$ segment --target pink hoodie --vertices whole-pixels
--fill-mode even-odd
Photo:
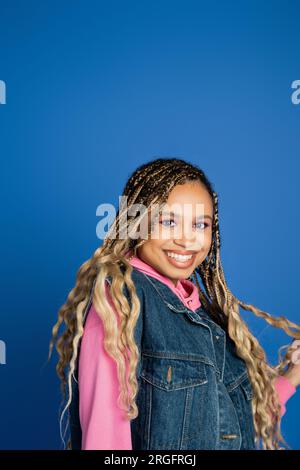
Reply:
[[[104,332],[102,323],[92,303],[86,322],[82,339],[79,361],[79,410],[82,433],[82,450],[132,450],[130,421],[124,419],[124,411],[118,407],[117,400],[119,393],[119,387],[116,362],[105,352],[103,345]],[[131,265],[143,272],[159,280],[169,286],[172,290],[190,310],[194,311],[201,305],[197,288],[194,283],[186,279],[178,280],[176,288],[171,280],[137,257],[133,257],[130,261]],[[286,410],[285,403],[296,392],[296,388],[285,377],[281,376],[276,380],[276,388],[280,401],[283,415]],[[110,295],[108,282],[106,288],[107,299],[114,308]]]

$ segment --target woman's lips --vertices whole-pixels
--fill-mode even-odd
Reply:
[[[194,262],[196,256],[196,252],[192,253],[187,251],[171,250],[163,250],[166,257],[169,263],[175,267],[179,268],[180,269],[185,269],[191,266]],[[185,260],[187,261],[179,261],[172,257],[168,256],[168,252],[176,254],[181,254],[183,255],[192,254],[192,258]]]

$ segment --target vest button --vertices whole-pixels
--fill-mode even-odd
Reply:
[[[215,337],[218,341],[220,337],[219,335],[215,335]]]

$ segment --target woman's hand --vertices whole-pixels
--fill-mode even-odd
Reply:
[[[291,362],[286,372],[282,375],[287,378],[294,387],[297,387],[300,383],[300,340],[295,340],[292,344],[292,349],[296,350],[292,353]]]

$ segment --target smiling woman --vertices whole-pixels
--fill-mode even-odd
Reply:
[[[218,212],[218,197],[206,175],[198,166],[178,158],[158,158],[136,169],[126,183],[122,196],[128,198],[128,208],[118,213],[101,247],[80,268],[75,286],[69,294],[67,301],[60,309],[50,345],[50,354],[56,340],[59,357],[57,368],[64,389],[68,387],[68,399],[61,416],[69,409],[70,435],[67,448],[76,449],[215,449],[277,449],[286,444],[281,434],[280,423],[285,401],[294,393],[300,376],[291,361],[294,348],[288,346],[285,356],[276,367],[269,364],[265,352],[241,316],[240,307],[266,320],[269,324],[282,329],[291,337],[300,340],[300,327],[283,317],[277,318],[237,298],[228,287],[223,270],[220,253],[220,232]],[[149,232],[147,238],[131,236],[142,221]],[[148,209],[138,216],[126,217],[136,203]],[[57,341],[58,329],[64,320],[67,329]],[[286,390],[281,396],[278,388]]]
[[[170,192],[166,203],[161,210],[157,223],[152,228],[150,239],[145,241],[137,250],[138,256],[144,261],[152,266],[170,279],[176,285],[179,279],[184,279],[190,277],[196,267],[202,263],[209,253],[212,241],[212,229],[213,207],[212,201],[209,193],[201,182],[193,181],[175,186]],[[199,212],[204,212],[206,215],[199,215]],[[177,207],[177,214],[173,209]]]

